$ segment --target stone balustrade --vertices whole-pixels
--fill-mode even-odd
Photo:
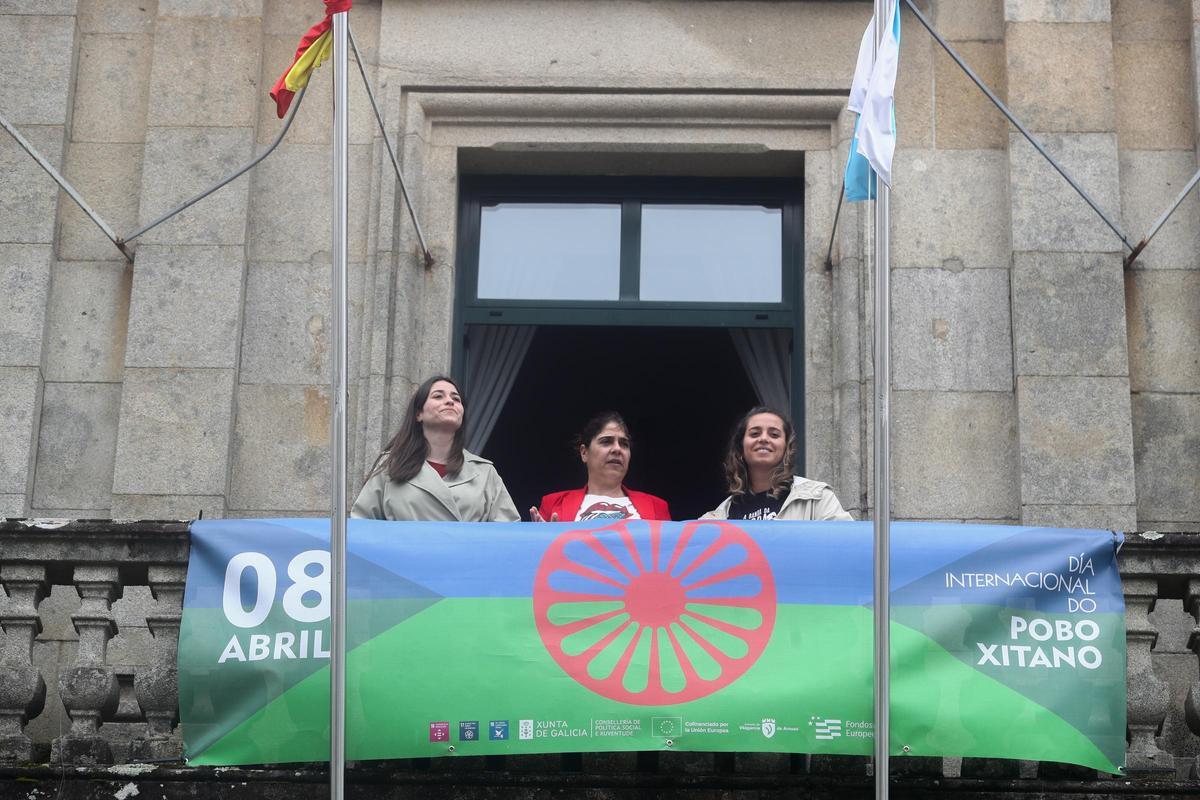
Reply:
[[[205,770],[182,768],[178,713],[176,655],[189,543],[186,522],[56,521],[0,520],[0,629],[0,771],[93,767],[130,763],[160,764],[179,781]],[[1200,535],[1184,533],[1130,533],[1119,557],[1124,584],[1128,648],[1128,781],[1189,791],[1200,784]],[[508,774],[652,773],[681,775],[804,774],[815,780],[836,773],[860,781],[870,774],[866,758],[757,754],[651,753],[453,759],[453,766],[416,758],[405,770],[502,771]],[[961,759],[893,759],[897,773],[918,780],[1003,780],[1011,793],[1023,780],[1043,787],[1048,780],[1117,784],[1093,771],[1047,763]],[[379,766],[362,765],[366,775]]]

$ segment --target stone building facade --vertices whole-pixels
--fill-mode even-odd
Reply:
[[[862,205],[842,208],[830,270],[824,264],[852,122],[844,109],[856,46],[872,8],[867,2],[636,2],[632,0],[360,0],[351,22],[436,262],[426,268],[363,89],[351,74],[351,473],[370,464],[416,382],[452,364],[460,182],[471,174],[758,176],[796,179],[803,196],[803,409],[808,473],[829,481],[856,516],[870,515],[871,335],[869,239]],[[1006,122],[905,10],[900,68],[892,243],[894,512],[897,517],[1195,531],[1200,523],[1200,199],[1192,195],[1128,270],[1120,241]],[[9,138],[0,139],[0,516],[147,519],[327,514],[329,396],[329,74],[322,71],[278,150],[248,175],[139,239],[130,264]],[[0,109],[122,234],[153,218],[269,145],[281,126],[266,92],[321,9],[316,0],[3,0],[0,26],[17,45],[0,50]],[[926,0],[921,6],[937,28],[1135,240],[1196,170],[1200,4],[1183,0]]]
[[[856,517],[871,514],[871,269],[865,207],[842,207],[829,269],[825,263],[852,123],[845,106],[856,45],[871,11],[870,2],[740,2],[716,0],[358,0],[352,25],[435,260],[424,264],[364,91],[351,74],[351,475],[370,464],[416,383],[454,361],[463,252],[461,187],[480,174],[794,179],[803,202],[802,406],[807,473],[830,482]],[[893,501],[897,518],[1095,526],[1145,531],[1124,550],[1132,767],[1192,783],[1159,786],[1163,796],[1195,793],[1200,729],[1194,624],[1200,613],[1195,537],[1149,533],[1200,530],[1200,199],[1191,195],[1128,270],[1120,241],[1012,129],[906,11],[896,106],[900,133],[893,198]],[[139,239],[130,264],[5,134],[0,134],[0,516],[143,520],[328,514],[329,343],[329,73],[322,70],[279,149],[246,176]],[[266,92],[321,9],[317,0],[0,0],[0,112],[67,176],[120,234],[130,232],[265,149],[281,129]],[[1197,169],[1200,0],[921,0],[928,19],[1135,240]],[[117,761],[179,750],[169,683],[186,553],[184,526],[77,522],[62,528],[0,521],[3,666],[45,679],[44,712],[16,683],[3,685],[3,735],[27,736],[41,762],[71,727],[61,690],[69,670],[99,667],[120,684],[120,704],[99,729]],[[614,797],[686,782],[705,796],[746,787],[831,797],[868,789],[862,763],[827,785],[818,769],[738,756],[736,772],[763,773],[748,783],[708,760],[665,760],[661,780],[627,759],[562,762],[563,785],[609,786]],[[950,796],[978,796],[970,774],[996,777],[992,790],[1044,794],[1043,783],[1007,784],[1009,778],[1055,777],[1055,766],[1022,764],[1007,771],[941,759],[914,769]],[[322,774],[232,773],[213,793],[286,796],[322,785]],[[406,786],[487,782],[479,763],[431,780],[424,771],[368,776],[367,783]],[[125,772],[76,773],[72,796],[128,795]],[[166,796],[195,796],[196,773],[163,767],[141,780]],[[536,785],[511,766],[505,787]],[[24,782],[7,781],[0,796],[28,795]],[[24,773],[57,786],[59,769]],[[139,694],[139,674],[162,680]]]

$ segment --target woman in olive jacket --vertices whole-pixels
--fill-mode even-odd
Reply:
[[[428,379],[417,389],[407,407],[404,422],[375,463],[352,508],[351,516],[355,518],[397,520],[461,521],[518,521],[520,517],[501,479],[491,462],[464,449],[466,401],[453,379],[438,375]]]

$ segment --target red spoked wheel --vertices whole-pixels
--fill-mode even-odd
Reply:
[[[769,641],[776,615],[775,586],[768,562],[755,541],[742,529],[726,521],[692,521],[664,537],[660,521],[623,521],[604,527],[567,531],[552,542],[541,560],[533,593],[536,627],[550,655],[569,676],[603,697],[637,705],[670,705],[702,698],[734,682],[757,661]]]

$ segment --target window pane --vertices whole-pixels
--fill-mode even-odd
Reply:
[[[478,297],[482,299],[616,300],[619,296],[621,206],[617,204],[503,203],[482,208],[480,240]]]
[[[745,205],[644,205],[642,213],[640,299],[645,300],[735,302],[781,302],[782,296],[782,209]]]

